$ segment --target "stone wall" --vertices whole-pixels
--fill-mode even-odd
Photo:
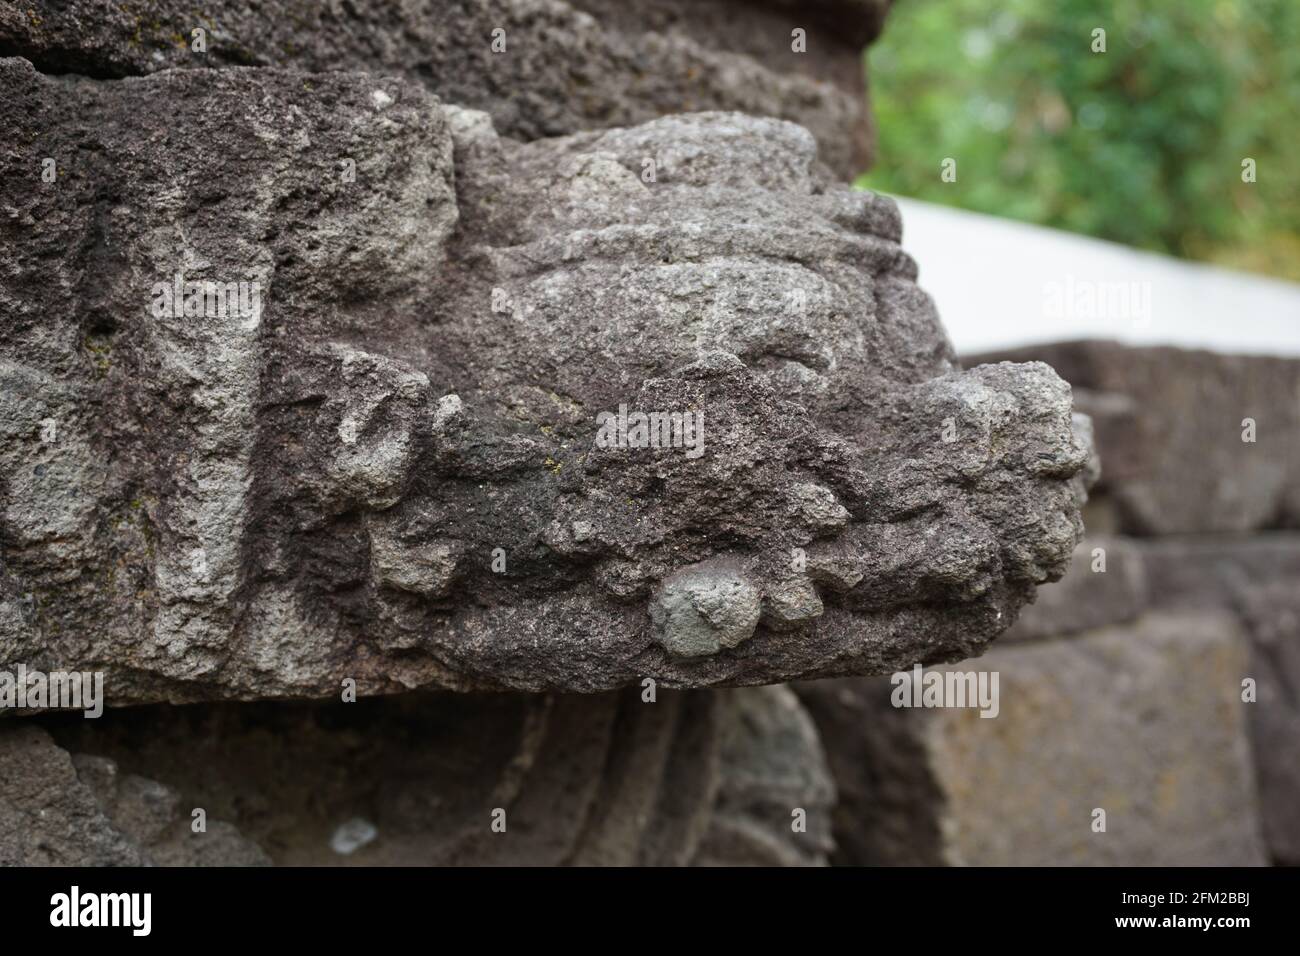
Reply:
[[[1081,345],[960,365],[906,250],[895,203],[846,184],[873,159],[860,51],[881,31],[886,1],[502,0],[264,4],[73,1],[0,6],[0,701],[0,864],[372,864],[815,865],[827,862],[1295,862],[1296,687],[1294,366]],[[1006,675],[999,718],[889,708],[888,673],[977,657],[1020,616],[1019,624],[982,662]],[[105,714],[85,720],[44,697],[8,698],[17,672],[102,674]],[[1253,415],[1261,437],[1242,454],[1228,425]],[[1094,839],[1087,822],[1100,807],[1111,825]],[[1239,701],[1243,676],[1257,680],[1258,702]],[[1107,548],[1107,572],[1091,572],[1092,548]]]
[[[1056,368],[1074,386],[1075,406],[1091,415],[1104,468],[1084,514],[1089,531],[1062,581],[1044,586],[997,646],[981,658],[948,668],[1000,673],[1000,714],[984,720],[974,710],[906,710],[890,706],[894,685],[887,679],[804,684],[798,690],[820,725],[841,794],[835,825],[839,861],[857,863],[1215,865],[1300,862],[1300,527],[1295,510],[1300,442],[1300,361],[1075,341],[974,358],[970,361],[1042,360]],[[1096,809],[1106,810],[1106,831],[1092,829]]]
[[[983,380],[960,373],[900,239],[893,204],[842,185],[871,161],[872,136],[859,52],[881,30],[884,2],[573,4],[550,0],[296,5],[142,2],[0,4],[0,672],[9,679],[0,728],[0,862],[7,864],[823,864],[835,792],[814,726],[788,688],[670,690],[761,683],[818,672],[876,672],[938,625],[950,634],[935,652],[955,656],[998,632],[993,622],[1060,566],[1074,539],[1088,445],[1075,435],[1063,384],[1036,366]],[[854,588],[875,530],[862,513],[870,496],[898,497],[897,481],[866,482],[865,456],[896,433],[968,395],[1011,402],[1019,412],[973,439],[1058,448],[1055,470],[1038,470],[1021,502],[1060,527],[1056,550],[1021,556],[987,523],[981,561],[940,585],[901,565],[894,573],[930,598],[916,618]],[[656,446],[640,456],[596,441],[598,413],[624,405],[707,413],[698,455]],[[105,677],[102,717],[47,713],[57,701],[26,691],[28,677],[75,670]],[[847,384],[893,407],[860,430],[825,398]],[[882,650],[855,633],[857,620],[901,637]],[[1026,470],[1015,454],[984,462],[990,478]],[[986,620],[975,632],[957,626],[968,605]],[[992,509],[1012,502],[977,492],[970,502]],[[790,560],[807,549],[818,578]],[[825,608],[819,587],[851,597]]]

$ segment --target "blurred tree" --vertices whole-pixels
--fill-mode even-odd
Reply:
[[[897,0],[881,43],[870,51],[870,76],[880,135],[877,166],[859,182],[871,188],[1056,227],[1145,248],[1300,279],[1300,0],[963,0]],[[949,157],[958,161],[956,182],[941,181],[941,162]],[[1257,182],[1242,182],[1242,161],[1255,159]],[[1105,52],[1092,52],[1098,28],[1105,30]]]

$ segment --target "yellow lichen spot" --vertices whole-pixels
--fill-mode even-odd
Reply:
[[[98,377],[106,376],[111,366],[110,356],[112,347],[93,337],[89,336],[84,340],[83,345],[90,354]]]

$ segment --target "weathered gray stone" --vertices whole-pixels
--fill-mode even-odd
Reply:
[[[1045,361],[1075,387],[1076,407],[1093,417],[1098,447],[1106,469],[1096,493],[1114,499],[1118,524],[1113,530],[1139,535],[1246,531],[1300,526],[1300,359],[1227,355],[1170,348],[1128,348],[1113,342],[1089,341],[1023,347],[974,360]],[[1254,422],[1254,441],[1243,441],[1247,418]]]
[[[879,30],[886,2],[816,4],[799,9],[733,0],[651,0],[631,6],[604,0],[418,0],[397,5],[360,0],[346,4],[238,3],[231,0],[142,0],[128,4],[106,4],[90,0],[35,0],[29,3],[0,2],[0,55],[25,56],[45,72],[117,78],[171,69],[245,66],[290,68],[305,72],[352,70],[401,75],[447,100],[489,111],[503,133],[523,140],[643,122],[665,114],[704,110],[734,110],[797,121],[815,132],[826,159],[845,179],[863,171],[871,162],[872,128],[864,91],[861,49]],[[792,28],[806,30],[807,53],[792,52]],[[204,30],[202,53],[196,49],[195,29]]]
[[[1277,864],[1300,865],[1300,588],[1295,577],[1286,583],[1278,581],[1243,588],[1238,597],[1239,612],[1252,642],[1249,676],[1254,679],[1257,698],[1249,712],[1263,831],[1267,849]]]
[[[835,802],[835,789],[815,726],[793,692],[785,685],[723,692],[730,696],[721,744],[721,785],[709,826],[694,862],[698,865],[824,865],[833,846],[831,812]]]
[[[233,828],[217,833],[210,821],[205,844],[227,847],[223,856],[200,852],[198,837],[161,853],[158,836],[182,808],[201,807],[255,839],[277,865],[657,865],[771,863],[797,865],[821,862],[828,847],[832,790],[814,728],[787,689],[765,688],[714,693],[660,691],[648,702],[639,690],[592,696],[420,694],[353,704],[227,704],[121,710],[95,721],[59,718],[50,727],[63,746],[97,755],[74,757],[80,778],[112,816],[112,826],[149,848],[154,862],[240,865],[260,860],[229,849]],[[29,786],[45,778],[20,761],[5,786],[34,806],[43,795]],[[67,826],[65,808],[56,801],[43,827]],[[20,840],[17,827],[0,829],[0,854]],[[790,831],[792,808],[807,812],[807,833]],[[117,766],[168,782],[167,788],[131,774],[117,780]],[[100,850],[98,862],[133,862],[128,841],[119,860]],[[47,742],[45,751],[68,763],[67,753]]]
[[[1149,601],[1143,550],[1129,538],[1088,535],[1075,550],[1071,567],[1060,581],[1044,585],[1037,590],[1034,603],[1024,608],[1016,622],[1003,637],[1003,641],[1030,640],[1067,635],[1132,621],[1147,609]]]
[[[263,865],[270,862],[262,851],[222,820],[204,820],[206,829],[195,833],[189,808],[181,808],[178,794],[156,781],[133,775],[121,776],[115,763],[105,758],[70,754],[55,744],[46,731],[27,722],[4,720],[0,728],[0,858],[0,866],[205,865],[230,866]]]
[[[1008,865],[1246,865],[1264,862],[1246,725],[1252,705],[1241,701],[1242,680],[1250,671],[1246,642],[1234,618],[1221,612],[1147,615],[1135,623],[1059,640],[997,646],[981,659],[939,670],[981,670],[999,674],[998,713],[989,720],[972,708],[901,709],[891,706],[892,682],[883,678],[802,684],[798,687],[825,740],[841,799],[835,817],[839,861],[854,863]],[[1095,809],[1105,810],[1106,832],[1093,831]]]
[[[90,788],[79,779],[70,754],[57,747],[42,728],[8,719],[0,727],[0,764],[5,770],[0,776],[0,865],[139,865],[143,858],[140,849],[112,826]]]
[[[1284,532],[1258,534],[1183,536],[1149,539],[1090,536],[1077,548],[1073,567],[1060,582],[1044,586],[1001,641],[1007,642],[1058,637],[1131,621],[1150,609],[1182,613],[1202,611],[1233,615],[1250,641],[1250,666],[1242,676],[1254,679],[1257,701],[1247,708],[1260,803],[1259,810],[1268,851],[1278,862],[1300,862],[1300,721],[1300,706],[1295,689],[1300,687],[1300,588],[1300,535]],[[1095,573],[1097,547],[1104,549],[1106,573]]]
[[[834,852],[830,862],[839,865],[941,865],[945,863],[943,837],[940,832],[946,800],[933,771],[926,737],[919,731],[918,720],[906,720],[887,709],[891,685],[885,677],[802,682],[793,686],[814,722],[825,747],[838,798],[832,817]]]
[[[1080,510],[1099,474],[1090,413],[1108,466],[1089,531],[1142,534],[1300,527],[1300,363],[1087,343],[1020,350],[1035,362],[960,368],[906,253],[894,204],[838,184],[870,161],[860,48],[878,33],[886,1],[491,0],[289,5],[0,1],[0,58],[0,98],[0,668],[105,670],[110,704],[307,698],[401,693],[385,701],[129,707],[92,722],[61,715],[0,721],[0,862],[140,864],[822,864],[832,850],[833,786],[814,725],[788,688],[668,691],[888,671],[977,655],[1024,609],[1008,644],[978,662],[1002,676],[998,713],[893,710],[883,679],[804,685],[839,775],[838,860],[900,863],[1253,863],[1262,860],[1244,722],[1251,724],[1266,850],[1278,862],[1300,863],[1299,551],[1279,537],[1267,542],[1090,540],[1079,548]],[[158,292],[178,274],[249,309],[228,316],[159,309]],[[533,695],[404,694],[417,688],[544,691]],[[211,813],[206,834],[189,830],[193,806]],[[1108,833],[1090,832],[1094,806],[1108,810]],[[1258,681],[1258,703],[1240,701],[1242,678]]]
[[[1250,536],[1213,536],[1160,539],[1141,542],[1141,553],[1151,585],[1151,600],[1157,607],[1229,611],[1237,616],[1250,640],[1250,665],[1246,675],[1255,681],[1256,702],[1248,707],[1264,834],[1268,851],[1278,863],[1300,865],[1300,534],[1282,532]]]
[[[105,672],[109,703],[334,696],[347,678],[365,695],[422,687],[600,691],[654,677],[667,686],[694,687],[861,673],[969,656],[998,634],[1039,584],[1061,575],[1081,531],[1078,509],[1094,471],[1086,427],[1071,414],[1070,389],[1043,364],[1000,364],[961,371],[899,240],[898,211],[889,200],[837,186],[818,162],[813,137],[794,124],[733,114],[696,114],[522,145],[498,138],[485,115],[445,106],[402,80],[264,69],[174,70],[118,81],[43,78],[23,60],[0,60],[0,123],[17,132],[3,156],[4,256],[0,298],[15,319],[0,332],[6,436],[0,466],[5,491],[0,663]],[[682,657],[651,618],[652,597],[676,572],[710,562],[726,562],[749,582],[741,603],[711,608],[718,652]],[[191,280],[261,282],[261,309],[246,317],[158,314],[150,291],[183,270]],[[698,415],[699,445],[603,443],[602,411]],[[38,178],[45,155],[61,164],[54,184]],[[642,178],[645,157],[662,159],[654,180]],[[761,620],[745,638],[756,592]]]
[[[671,654],[682,657],[691,657],[718,653],[723,648],[734,648],[753,635],[760,613],[760,591],[738,568],[718,563],[711,565],[706,563],[683,569],[667,578],[651,602],[651,617],[655,624],[659,642]]]
[[[1241,591],[1250,587],[1276,585],[1281,588],[1300,582],[1300,533],[1275,532],[1263,534],[1184,536],[1149,539],[1131,542],[1138,548],[1148,582],[1149,599],[1154,606],[1165,608],[1238,608]]]

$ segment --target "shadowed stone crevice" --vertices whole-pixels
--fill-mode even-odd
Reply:
[[[146,707],[116,711],[97,722],[59,716],[0,722],[0,751],[10,772],[0,784],[0,849],[6,863],[210,865],[676,865],[775,862],[792,865],[824,864],[829,847],[829,814],[834,792],[811,723],[787,689],[765,688],[719,692],[662,692],[649,702],[636,690],[593,696],[412,694],[359,703],[266,703]],[[791,829],[792,809],[806,812],[806,830]],[[195,809],[203,810],[206,829],[195,829]]]

